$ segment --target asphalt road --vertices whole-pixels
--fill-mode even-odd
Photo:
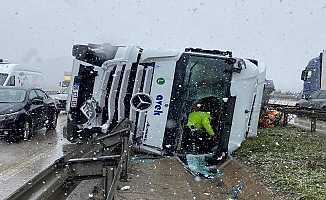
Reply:
[[[302,117],[296,117],[292,123],[294,125],[300,128],[302,128],[306,130],[310,130],[310,120],[306,118]],[[316,123],[316,132],[322,134],[326,134],[326,121],[322,121],[318,120]]]
[[[44,129],[35,132],[30,141],[22,141],[15,143],[8,143],[3,140],[0,141],[0,199],[3,199],[13,192],[29,180],[39,172],[46,168],[56,160],[63,155],[63,144],[67,143],[67,140],[62,137],[63,127],[66,122],[66,115],[60,114],[59,116],[56,130],[51,131],[47,131]]]

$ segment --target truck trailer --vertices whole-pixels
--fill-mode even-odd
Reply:
[[[256,136],[265,79],[265,66],[257,60],[233,57],[231,51],[210,50],[195,48],[186,48],[182,51],[174,50],[150,49],[133,46],[113,46],[109,44],[87,44],[85,45],[74,45],[72,53],[74,58],[73,62],[72,77],[67,106],[68,117],[66,131],[64,135],[69,141],[74,142],[84,140],[107,133],[121,121],[127,118],[132,122],[132,128],[130,140],[134,148],[141,151],[161,155],[182,152],[182,141],[187,119],[193,105],[202,99],[209,98],[212,104],[206,111],[217,115],[211,119],[213,127],[219,136],[216,152],[219,155],[230,153],[237,149],[246,138]]]

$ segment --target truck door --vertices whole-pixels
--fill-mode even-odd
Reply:
[[[178,62],[173,85],[173,90],[171,100],[171,106],[169,112],[168,122],[164,144],[165,147],[180,148],[182,149],[182,141],[179,141],[186,129],[189,113],[193,111],[193,107],[197,104],[203,104],[200,102],[206,101],[205,105],[201,111],[211,113],[211,124],[215,133],[219,137],[217,141],[221,143],[220,147],[220,151],[227,149],[228,140],[231,126],[235,98],[230,97],[231,76],[233,72],[228,69],[231,69],[236,59],[228,58],[209,57],[205,56],[184,54]]]

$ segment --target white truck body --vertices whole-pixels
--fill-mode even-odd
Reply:
[[[44,84],[44,79],[43,75],[38,68],[33,67],[29,67],[17,64],[5,63],[0,63],[0,86],[7,86],[26,87],[30,87],[41,88]]]
[[[144,49],[134,46],[111,46],[106,47],[96,46],[82,46],[76,47],[72,73],[72,82],[67,104],[68,114],[68,131],[66,137],[71,140],[77,137],[81,138],[90,133],[105,132],[118,122],[125,118],[129,118],[134,124],[134,128],[132,140],[135,146],[141,150],[159,154],[163,154],[173,146],[173,151],[177,151],[179,140],[182,140],[182,130],[185,123],[184,118],[189,112],[189,108],[184,105],[190,100],[184,95],[190,95],[191,80],[199,77],[205,82],[205,77],[200,77],[200,73],[191,70],[201,67],[205,67],[203,63],[208,62],[213,63],[218,61],[226,68],[216,74],[216,80],[222,80],[224,96],[223,97],[223,126],[221,144],[221,151],[230,153],[237,149],[248,136],[256,136],[265,75],[265,67],[248,59],[233,58],[231,53],[227,58],[227,53],[216,50],[187,49],[183,52],[179,51],[170,51],[150,49]],[[90,50],[96,54],[101,52],[99,57],[89,58]],[[205,72],[201,75],[209,77],[211,72]],[[103,62],[98,62],[104,57]],[[192,68],[190,62],[194,62]],[[208,93],[212,89],[208,88]]]

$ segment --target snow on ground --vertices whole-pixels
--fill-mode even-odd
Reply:
[[[4,199],[37,174],[52,164],[52,163],[63,155],[63,145],[68,142],[63,138],[62,131],[66,121],[66,115],[59,115],[57,129],[52,131],[47,131],[43,130],[37,131],[30,141],[22,141],[15,143],[8,143],[3,140],[0,141],[0,199]]]

